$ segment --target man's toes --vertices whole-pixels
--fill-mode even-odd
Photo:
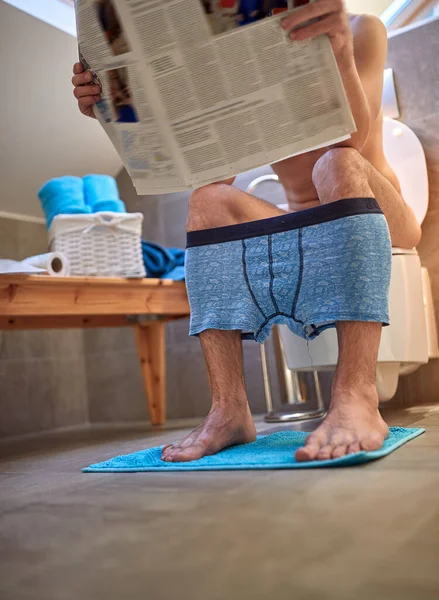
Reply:
[[[174,455],[181,450],[189,447],[194,445],[194,439],[193,435],[183,439],[181,442],[170,444],[163,449],[162,454],[162,460],[168,461],[172,461],[174,459]]]
[[[317,444],[309,445],[298,448],[295,454],[295,458],[297,462],[305,462],[310,461],[314,461],[321,446]]]
[[[168,444],[162,448],[162,455],[167,454],[170,452],[171,452],[177,447],[178,443],[179,442],[175,442]]]
[[[180,449],[173,454],[171,458],[171,462],[189,462],[201,459],[205,454],[205,448],[200,445],[194,445],[189,447]]]
[[[359,442],[355,442],[351,444],[350,444],[347,451],[348,454],[353,454],[357,453],[361,451],[360,444]]]
[[[377,450],[381,448],[383,444],[384,438],[378,434],[370,435],[362,440],[361,439],[360,446],[363,451],[372,451]]]
[[[342,429],[342,430],[336,432],[330,436],[330,444],[334,449],[340,446],[346,447],[355,441],[354,435],[350,431]]]
[[[179,449],[184,449],[193,446],[195,443],[196,437],[194,436],[190,436],[187,438],[183,439],[181,443],[178,445]]]
[[[169,444],[162,449],[161,459],[164,460],[171,454],[174,449],[174,444]]]
[[[295,454],[295,458],[297,462],[304,462],[311,461],[315,460],[318,452],[322,446],[322,442],[319,437],[315,434],[310,434],[307,438],[303,447],[298,448]]]
[[[342,457],[346,455],[347,451],[347,446],[345,445],[339,445],[334,448],[331,456],[333,459]]]
[[[168,461],[172,461],[174,456],[180,451],[181,447],[180,443],[176,443],[167,449],[166,453],[162,455],[162,460]]]
[[[316,458],[317,460],[322,461],[331,459],[333,448],[332,446],[326,445],[321,448],[318,452]]]

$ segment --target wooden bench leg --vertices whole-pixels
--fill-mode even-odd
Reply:
[[[165,353],[165,325],[161,322],[148,324],[147,326],[135,325],[135,331],[137,348],[140,361],[144,385],[146,390],[151,423],[154,425],[164,425],[166,418],[166,398],[165,394],[166,386]]]

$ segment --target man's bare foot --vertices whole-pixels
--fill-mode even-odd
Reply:
[[[377,391],[372,387],[362,391],[348,392],[335,392],[332,397],[331,404],[327,417],[317,430],[308,436],[304,447],[298,449],[295,456],[298,462],[312,461],[316,460],[320,461],[337,458],[358,452],[376,450],[382,447],[384,440],[389,436],[389,429],[379,413]]]
[[[227,447],[249,443],[256,440],[256,430],[247,404],[243,406],[234,406],[233,404],[226,407],[220,406],[214,406],[202,424],[180,442],[166,446],[162,452],[162,460],[169,462],[186,462],[200,459],[204,456],[212,455]]]

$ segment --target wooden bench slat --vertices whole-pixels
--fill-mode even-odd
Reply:
[[[87,316],[98,315],[138,315],[144,314],[167,315],[189,315],[189,307],[186,290],[184,283],[164,280],[116,280],[73,278],[56,278],[36,276],[30,277],[9,277],[1,276],[0,281],[0,316],[34,316],[81,315]]]

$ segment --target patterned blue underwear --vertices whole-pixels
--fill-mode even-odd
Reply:
[[[306,339],[313,339],[326,329],[335,326],[338,321],[355,321],[378,322],[389,325],[388,299],[391,271],[391,244],[387,221],[374,198],[356,198],[343,200],[311,209],[267,219],[219,228],[191,232],[187,234],[186,277],[191,310],[190,335],[197,335],[206,330],[241,330],[244,337],[264,343],[274,324],[286,324],[292,332]]]

